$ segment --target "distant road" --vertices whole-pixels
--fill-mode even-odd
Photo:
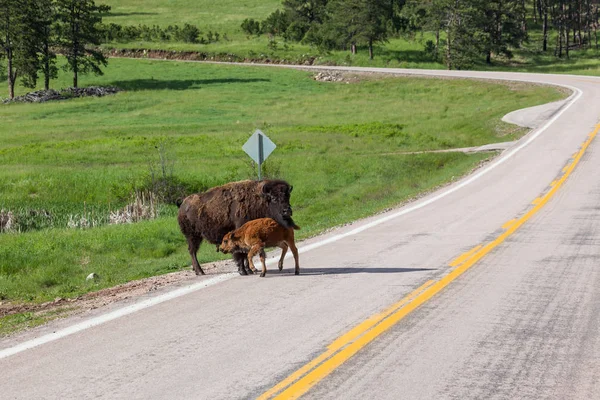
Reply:
[[[80,316],[0,343],[0,399],[246,399],[279,395],[284,398],[344,399],[600,399],[600,153],[600,145],[595,137],[600,111],[600,79],[594,77],[491,72],[410,70],[365,68],[335,68],[340,70],[519,81],[562,85],[574,91],[570,98],[547,116],[547,120],[489,164],[465,178],[414,203],[359,222],[303,243],[300,258],[301,276],[293,276],[293,261],[287,259],[283,274],[272,267],[267,277],[224,277],[220,282],[139,310],[55,340],[43,334],[61,334],[68,325],[82,322]],[[32,348],[20,344],[35,337],[51,340]]]

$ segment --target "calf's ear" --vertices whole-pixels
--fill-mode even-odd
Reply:
[[[293,185],[290,185],[289,190],[290,195],[293,189]]]

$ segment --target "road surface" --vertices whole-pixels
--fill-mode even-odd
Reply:
[[[288,259],[282,274],[272,268],[267,278],[226,276],[217,283],[172,298],[146,297],[139,309],[96,315],[93,324],[79,317],[0,342],[0,399],[241,399],[303,396],[310,399],[600,399],[600,176],[600,144],[594,138],[600,112],[600,79],[580,76],[410,70],[384,70],[390,73],[514,80],[564,85],[574,91],[570,98],[543,123],[484,168],[470,176],[416,202],[345,227],[301,244],[301,276],[292,276],[293,261]],[[214,275],[197,279],[206,283]]]

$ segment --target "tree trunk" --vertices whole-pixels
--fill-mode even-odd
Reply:
[[[488,50],[486,52],[486,64],[491,65],[491,52],[492,51]]]
[[[13,72],[13,67],[12,52],[10,49],[7,53],[7,67],[9,98],[10,99],[14,99],[15,74]]]
[[[373,60],[373,41],[371,37],[369,40],[368,46],[369,48],[369,56],[370,60]]]
[[[451,48],[451,44],[450,27],[448,26],[446,33],[446,62],[448,70],[452,69]]]
[[[43,71],[44,75],[44,86],[45,90],[49,90],[50,80],[50,72],[49,51],[49,47],[47,42],[45,42],[44,45],[44,57],[45,55]]]
[[[569,42],[570,44],[569,37],[569,28],[566,23],[567,19],[567,18],[565,15],[565,13],[563,13],[565,24],[564,30],[565,34],[565,53],[567,60],[569,57]],[[563,6],[563,11],[566,9],[564,5]],[[569,9],[570,11],[570,6]],[[571,13],[567,14],[568,15]]]
[[[562,58],[562,40],[563,36],[562,29],[563,28],[559,27],[559,31],[557,37],[557,45],[555,54],[558,58]]]
[[[543,20],[543,52],[547,51],[548,33],[548,10],[546,2],[544,5]],[[546,1],[548,0],[544,0],[542,1]]]
[[[357,54],[357,50],[356,43],[352,43],[351,46],[351,54],[355,55]]]

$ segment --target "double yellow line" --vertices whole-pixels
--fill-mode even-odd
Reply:
[[[295,399],[301,396],[376,338],[396,324],[415,309],[435,295],[470,268],[491,251],[503,242],[542,208],[555,194],[566,181],[581,159],[583,155],[600,129],[599,123],[582,145],[579,151],[573,155],[572,161],[564,168],[562,176],[551,183],[547,192],[532,202],[533,207],[521,217],[509,221],[503,225],[504,232],[491,242],[477,246],[453,260],[450,264],[454,269],[438,281],[428,281],[403,299],[389,307],[384,311],[369,318],[331,343],[325,352],[299,369],[275,386],[261,395],[258,399]]]

